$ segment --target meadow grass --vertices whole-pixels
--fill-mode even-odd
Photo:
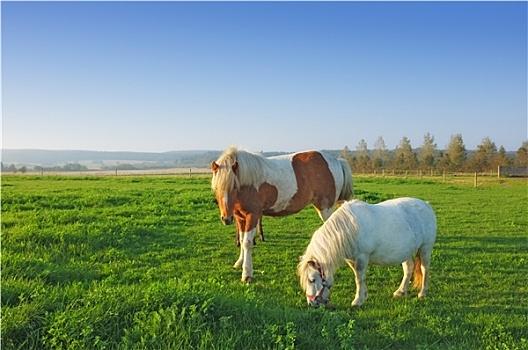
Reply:
[[[248,285],[240,282],[240,271],[231,267],[238,256],[233,227],[222,226],[208,177],[74,177],[2,176],[2,257],[2,349],[515,349],[528,349],[528,244],[527,181],[518,179],[484,179],[475,189],[471,180],[450,179],[445,183],[436,178],[401,178],[355,177],[356,197],[372,203],[401,196],[413,196],[429,201],[435,210],[438,222],[438,234],[433,253],[428,298],[418,301],[415,290],[399,300],[391,298],[401,279],[401,267],[369,267],[367,274],[369,297],[361,308],[350,307],[355,290],[353,273],[345,264],[337,270],[331,300],[338,310],[308,309],[295,272],[298,258],[321,223],[312,207],[286,218],[263,218],[266,242],[258,242],[253,254],[255,281]]]

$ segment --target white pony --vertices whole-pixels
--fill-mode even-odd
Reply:
[[[436,220],[434,212],[429,204],[421,200],[413,198],[399,198],[372,205],[356,200],[345,203],[315,232],[298,266],[301,286],[305,292],[309,306],[316,307],[320,304],[327,305],[333,280],[334,271],[344,258],[355,274],[356,294],[351,306],[360,306],[367,297],[366,270],[369,263],[380,265],[391,265],[402,264],[404,275],[399,287],[392,296],[397,297],[405,295],[414,267],[414,286],[419,289],[418,297],[423,298],[426,294],[432,248],[436,237]],[[412,257],[416,253],[416,262]]]

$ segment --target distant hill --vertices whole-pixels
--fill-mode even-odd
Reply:
[[[89,164],[87,163],[103,165],[130,163],[134,164],[143,163],[150,163],[175,167],[182,166],[190,166],[203,167],[207,166],[220,155],[220,151],[197,150],[183,151],[175,151],[159,153],[149,152],[112,152],[96,151],[66,150],[62,151],[58,150],[2,149],[2,164],[8,164],[42,166],[54,166],[72,163]]]
[[[63,167],[70,164],[79,164],[91,170],[98,169],[147,169],[188,167],[209,168],[212,161],[216,161],[223,151],[213,150],[193,150],[161,152],[162,153],[150,152],[117,152],[95,151],[73,150],[48,150],[26,149],[2,149],[2,162],[3,166],[13,165],[17,167],[25,166],[50,168]],[[264,152],[263,155],[267,157],[285,154],[288,152]],[[340,151],[328,151],[335,153]]]

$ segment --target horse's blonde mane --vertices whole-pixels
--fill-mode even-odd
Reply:
[[[356,254],[356,249],[359,238],[359,229],[357,221],[354,215],[349,208],[352,201],[344,204],[337,210],[332,215],[313,235],[310,243],[298,266],[297,270],[302,288],[305,289],[308,283],[308,277],[307,270],[310,266],[311,261],[319,263],[324,274],[332,274],[336,267],[346,258],[353,258]]]
[[[213,175],[212,182],[212,189],[216,191],[230,191],[239,186],[252,186],[258,188],[263,182],[262,177],[264,169],[272,166],[268,159],[258,154],[239,149],[235,146],[231,146],[224,152],[216,162],[219,167],[217,172]],[[238,176],[232,171],[232,166],[235,162],[239,163],[237,168]]]

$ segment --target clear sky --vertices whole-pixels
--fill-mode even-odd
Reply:
[[[434,136],[439,149],[445,148],[452,135],[461,133],[467,149],[474,149],[486,137],[514,152],[527,137],[527,2],[91,2],[2,2],[2,148],[19,148],[121,151],[221,150],[232,144],[258,151],[297,151],[307,149],[354,149],[363,138],[370,149],[381,135],[388,148],[393,150],[405,135],[414,147],[420,147],[427,132]]]

